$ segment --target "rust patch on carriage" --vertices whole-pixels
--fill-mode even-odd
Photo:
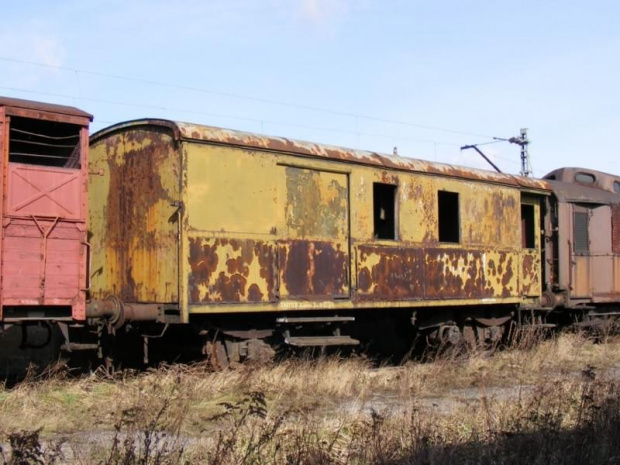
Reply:
[[[343,238],[347,237],[348,219],[347,186],[335,178],[327,180],[323,177],[334,176],[329,173],[303,169],[287,167],[286,172],[287,193],[286,210],[286,221],[289,232],[294,238],[304,239],[311,238]]]
[[[189,278],[189,298],[191,304],[200,303],[248,303],[271,302],[275,301],[275,279],[274,275],[275,257],[275,244],[261,241],[247,240],[203,238],[189,238],[189,263],[191,270]]]
[[[178,198],[179,163],[169,138],[157,130],[137,130],[108,137],[103,142],[104,157],[99,162],[105,164],[105,172],[109,174],[109,184],[106,189],[105,208],[93,208],[102,216],[91,217],[92,228],[104,231],[101,246],[105,247],[106,268],[103,272],[111,292],[127,302],[154,301],[170,302],[178,300],[178,274],[172,265],[176,264],[178,247],[177,243],[178,219],[174,205]],[[93,205],[102,193],[92,190]]]
[[[357,298],[361,300],[397,300],[420,299],[424,294],[424,276],[423,259],[424,255],[422,249],[410,248],[388,247],[365,245],[358,247],[357,282]]]
[[[431,299],[448,298],[476,299],[490,296],[484,286],[484,273],[481,263],[482,253],[478,251],[468,251],[457,249],[427,249],[425,256],[426,288],[426,297]]]
[[[463,299],[504,298],[517,295],[517,284],[513,257],[506,252],[452,249],[427,249],[425,256],[425,269],[426,297],[430,299],[452,298]]]
[[[522,257],[521,282],[521,295],[540,295],[540,288],[539,269],[537,257],[532,254],[524,253]]]
[[[279,248],[279,267],[281,275],[281,295],[296,298],[327,298],[348,296],[349,291],[348,276],[348,254],[342,249],[340,245],[325,241],[315,241],[296,240],[281,244]]]

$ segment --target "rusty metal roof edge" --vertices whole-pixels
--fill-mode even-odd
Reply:
[[[49,103],[47,103],[22,99],[0,96],[0,107],[9,107],[33,110],[43,111],[87,118],[92,122],[93,120],[93,115],[75,107]]]
[[[514,175],[433,162],[417,159],[384,154],[286,138],[261,135],[254,133],[197,124],[160,119],[151,119],[145,118],[119,123],[103,129],[91,135],[91,143],[108,134],[132,127],[154,125],[165,126],[173,131],[176,139],[226,145],[278,152],[284,152],[297,155],[342,161],[404,171],[410,171],[482,181],[543,191],[551,190],[546,181],[529,178],[522,178]]]
[[[152,118],[144,118],[140,119],[136,119],[114,124],[98,131],[90,135],[90,144],[110,134],[120,131],[124,129],[142,126],[156,125],[157,126],[167,127],[173,134],[174,139],[177,141],[182,138],[178,125],[173,121],[169,120]]]

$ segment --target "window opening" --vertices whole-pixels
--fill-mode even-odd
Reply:
[[[374,237],[377,239],[383,239],[396,240],[396,194],[397,186],[393,185],[378,183],[373,183],[373,190],[374,220]]]
[[[595,180],[595,176],[591,174],[587,173],[583,173],[581,172],[576,174],[575,174],[574,178],[576,182],[583,184],[594,184]]]
[[[439,241],[442,242],[459,243],[460,239],[459,201],[459,197],[458,193],[442,191],[438,191],[438,215]]]
[[[37,165],[71,168],[80,168],[80,135],[81,127],[78,125],[18,117],[11,117],[10,124],[9,147],[9,162]]]
[[[589,252],[589,239],[588,230],[589,216],[588,212],[574,212],[574,223],[573,227],[574,231],[574,252]]]
[[[614,192],[619,193],[620,193],[620,183],[619,181],[615,181],[614,180],[613,187]]]
[[[535,248],[535,210],[533,205],[525,204],[521,204],[521,217],[522,239],[522,248]]]

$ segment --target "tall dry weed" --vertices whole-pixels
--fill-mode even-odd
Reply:
[[[83,463],[295,463],[523,463],[547,463],[611,463],[619,455],[619,382],[608,369],[620,366],[619,344],[599,345],[584,335],[563,335],[528,348],[518,346],[489,355],[488,351],[445,352],[430,362],[409,362],[401,366],[377,366],[365,359],[330,357],[315,359],[290,359],[269,367],[245,366],[214,373],[205,366],[168,366],[142,373],[122,373],[111,377],[101,372],[71,380],[64,377],[32,380],[10,389],[0,389],[0,412],[4,434],[22,430],[27,433],[40,430],[39,442],[47,444],[66,432],[83,431],[94,434],[71,435],[68,444]],[[91,445],[89,436],[95,436],[99,442]],[[579,447],[570,446],[570,441],[577,441]]]

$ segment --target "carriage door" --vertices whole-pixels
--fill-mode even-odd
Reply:
[[[609,205],[599,205],[590,209],[591,212],[589,222],[590,250],[589,255],[590,267],[590,287],[592,291],[593,297],[600,296],[608,296],[614,292],[614,276],[612,246],[612,232],[611,209]]]
[[[522,195],[521,202],[521,226],[522,238],[521,261],[521,277],[520,281],[521,295],[531,297],[536,297],[541,295],[541,237],[539,233],[540,217],[540,201],[538,197]]]
[[[280,241],[278,252],[279,278],[279,290],[281,299],[328,300],[350,298],[349,206],[348,174],[282,165],[279,168],[279,189],[278,193],[279,215],[278,226]]]
[[[571,296],[577,298],[590,298],[592,294],[590,282],[591,260],[590,261],[591,210],[590,206],[574,204],[572,214],[572,245],[571,278],[572,292]]]

